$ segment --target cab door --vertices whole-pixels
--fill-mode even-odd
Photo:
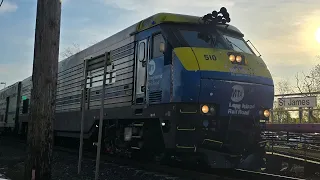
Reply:
[[[150,45],[151,47],[150,55],[148,63],[148,74],[147,78],[148,82],[148,89],[147,87],[148,95],[148,104],[155,104],[163,102],[169,102],[169,100],[170,94],[168,94],[170,91],[171,79],[169,68],[169,66],[166,70],[164,66],[165,65],[164,56],[164,48],[161,52],[161,44],[164,45],[165,41],[162,34],[159,32],[155,32],[152,36]],[[170,53],[170,56],[166,59],[172,58],[172,53]],[[162,95],[165,94],[164,96]]]
[[[146,101],[146,74],[147,70],[146,65],[148,61],[149,57],[148,59],[148,40],[147,38],[137,42],[136,47],[136,59],[135,64],[136,64],[135,68],[136,73],[135,84],[135,93],[134,104],[144,104]]]

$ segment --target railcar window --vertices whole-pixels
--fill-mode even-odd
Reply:
[[[245,42],[241,39],[236,38],[226,35],[224,35],[224,36],[230,44],[235,51],[248,53],[249,54],[253,54],[253,53],[249,48]]]
[[[161,51],[160,53],[160,45],[161,41],[163,43],[165,43],[164,39],[162,35],[163,34],[158,34],[154,36],[153,37],[152,58],[156,58],[164,55],[163,54]]]
[[[139,44],[138,57],[139,61],[143,61],[145,58],[145,44],[146,43],[142,42]]]

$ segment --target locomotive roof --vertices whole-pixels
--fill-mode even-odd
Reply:
[[[169,13],[159,13],[154,15],[153,15],[139,22],[137,26],[137,32],[139,32],[157,25],[163,23],[182,23],[199,24],[202,22],[201,17],[197,16],[186,15]],[[230,31],[233,31],[239,34],[243,35],[239,29],[229,24],[227,25],[217,25],[217,28],[222,29],[226,28]]]

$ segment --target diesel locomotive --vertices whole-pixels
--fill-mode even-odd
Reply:
[[[54,134],[56,138],[73,138],[77,142],[80,132],[80,122],[83,114],[84,120],[84,134],[85,144],[90,146],[97,141],[98,124],[101,99],[104,98],[103,137],[102,147],[104,152],[114,154],[125,152],[140,152],[157,155],[162,154],[185,154],[189,157],[200,156],[212,167],[223,168],[246,168],[253,167],[260,168],[263,160],[265,143],[261,139],[260,135],[263,122],[269,119],[270,111],[273,105],[274,86],[272,77],[264,61],[253,50],[243,38],[244,34],[234,26],[227,24],[230,20],[227,13],[222,8],[221,13],[227,16],[226,20],[218,17],[216,12],[209,15],[217,17],[207,21],[208,16],[200,17],[168,13],[159,13],[143,20],[83,50],[64,60],[59,62],[58,85],[56,100],[56,118],[54,124]],[[0,91],[0,127],[2,132],[10,132],[14,134],[27,135],[29,106],[33,80],[29,77]],[[103,76],[106,71],[105,92],[102,95]],[[106,61],[108,66],[102,66]]]

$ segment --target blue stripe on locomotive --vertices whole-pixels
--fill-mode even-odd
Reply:
[[[249,76],[241,74],[236,74],[229,72],[208,71],[202,71],[201,74],[202,78],[207,79],[213,79],[228,80],[232,79],[233,81],[237,81],[251,83],[257,83],[265,85],[272,86],[274,85],[273,80],[269,78],[260,76]]]
[[[181,62],[178,58],[177,56],[173,56],[173,86],[173,93],[172,102],[184,102],[191,103],[189,102],[197,103],[198,101],[200,89],[200,71],[187,71],[183,66]]]
[[[170,70],[170,66],[164,66],[164,56],[149,60],[148,67],[148,91],[147,91],[149,95],[149,104],[168,103],[170,99]],[[161,99],[157,96],[155,97],[152,95],[156,93],[160,93],[161,95]]]

